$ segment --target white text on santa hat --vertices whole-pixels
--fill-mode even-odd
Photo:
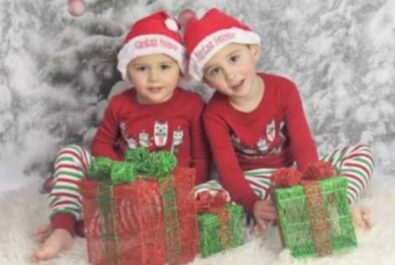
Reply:
[[[216,46],[227,42],[235,37],[235,33],[231,32],[223,32],[225,33],[215,36],[208,40],[203,43],[202,47],[201,47],[197,50],[195,54],[195,58],[198,60],[200,60],[204,59],[209,52]]]
[[[178,50],[178,47],[173,43],[165,39],[154,37],[156,38],[147,38],[143,40],[138,40],[140,41],[135,42],[135,49],[142,49],[159,46],[164,47],[170,50],[174,50],[174,51]]]

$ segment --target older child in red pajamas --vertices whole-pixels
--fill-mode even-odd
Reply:
[[[198,95],[184,90],[177,86],[180,77],[184,70],[184,50],[179,32],[178,23],[163,12],[158,12],[141,19],[134,24],[125,39],[125,43],[118,55],[118,68],[122,75],[124,80],[133,83],[133,89],[129,89],[111,98],[103,120],[93,140],[92,147],[92,154],[96,157],[108,157],[114,160],[123,160],[125,151],[130,148],[145,147],[151,151],[164,150],[172,152],[176,155],[178,166],[189,167],[194,167],[197,173],[196,184],[202,183],[207,180],[209,168],[209,158],[208,147],[203,128],[201,114],[205,104]],[[51,258],[61,251],[70,247],[73,242],[73,236],[77,233],[83,211],[81,204],[81,197],[78,182],[87,175],[87,171],[93,158],[89,152],[80,146],[74,145],[64,148],[59,152],[55,162],[54,184],[50,192],[51,224],[38,229],[36,233],[37,240],[44,242],[41,248],[33,253],[33,259],[37,261]]]
[[[303,172],[308,165],[319,160],[315,145],[306,120],[299,91],[293,82],[284,77],[256,71],[256,64],[260,57],[260,37],[246,25],[217,9],[211,9],[200,19],[192,18],[186,27],[184,40],[189,58],[189,74],[196,79],[203,82],[217,91],[209,102],[204,115],[204,123],[218,173],[219,181],[211,181],[196,188],[197,193],[204,191],[225,189],[230,195],[231,199],[242,205],[255,219],[257,231],[264,229],[268,220],[276,220],[276,212],[270,197],[271,175],[277,169],[283,167],[294,167]],[[373,171],[374,163],[370,149],[363,145],[344,147],[325,156],[321,160],[332,162],[333,167],[348,180],[348,196],[350,203],[355,202],[366,188]],[[353,206],[352,210],[356,224],[367,229],[370,225],[370,218],[366,208]]]

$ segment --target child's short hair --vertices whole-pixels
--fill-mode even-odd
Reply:
[[[193,19],[186,25],[184,40],[189,60],[188,71],[191,76],[197,80],[202,80],[203,74],[203,68],[205,64],[214,54],[229,43],[252,44],[260,44],[260,37],[247,26],[236,19],[222,12],[215,8],[208,11],[201,19]]]
[[[185,70],[185,52],[182,43],[182,38],[179,31],[179,24],[175,19],[170,17],[167,13],[160,11],[145,17],[135,22],[126,36],[124,40],[124,44],[118,54],[118,63],[117,67],[125,81],[130,81],[127,72],[127,67],[130,61],[140,56],[155,54],[164,54],[174,58],[183,73]]]

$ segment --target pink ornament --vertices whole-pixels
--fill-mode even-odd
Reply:
[[[86,4],[84,0],[68,0],[68,9],[69,13],[73,16],[80,16],[85,12],[86,8]]]
[[[180,14],[178,18],[179,22],[184,29],[187,27],[190,22],[197,19],[196,17],[196,13],[190,9],[184,9]]]

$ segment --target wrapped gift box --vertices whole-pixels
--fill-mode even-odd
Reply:
[[[244,243],[242,231],[241,220],[243,218],[244,212],[242,206],[234,204],[227,204],[227,205],[214,209],[213,209],[211,213],[205,213],[199,214],[200,244],[200,252],[203,258],[230,248],[236,247],[241,245]]]
[[[141,178],[130,184],[112,185],[103,181],[98,181],[87,179],[81,180],[81,189],[84,214],[85,233],[87,241],[89,262],[94,265],[148,265],[183,264],[192,261],[198,252],[198,229],[197,216],[193,200],[190,194],[194,186],[195,170],[187,168],[177,168],[170,177],[158,180],[145,180]]]
[[[346,194],[347,181],[344,177],[336,176],[318,181],[308,181],[301,185],[297,185],[286,188],[276,188],[274,191],[274,199],[277,210],[281,237],[284,246],[289,249],[294,257],[303,257],[322,256],[337,252],[346,250],[357,246],[356,238]]]

